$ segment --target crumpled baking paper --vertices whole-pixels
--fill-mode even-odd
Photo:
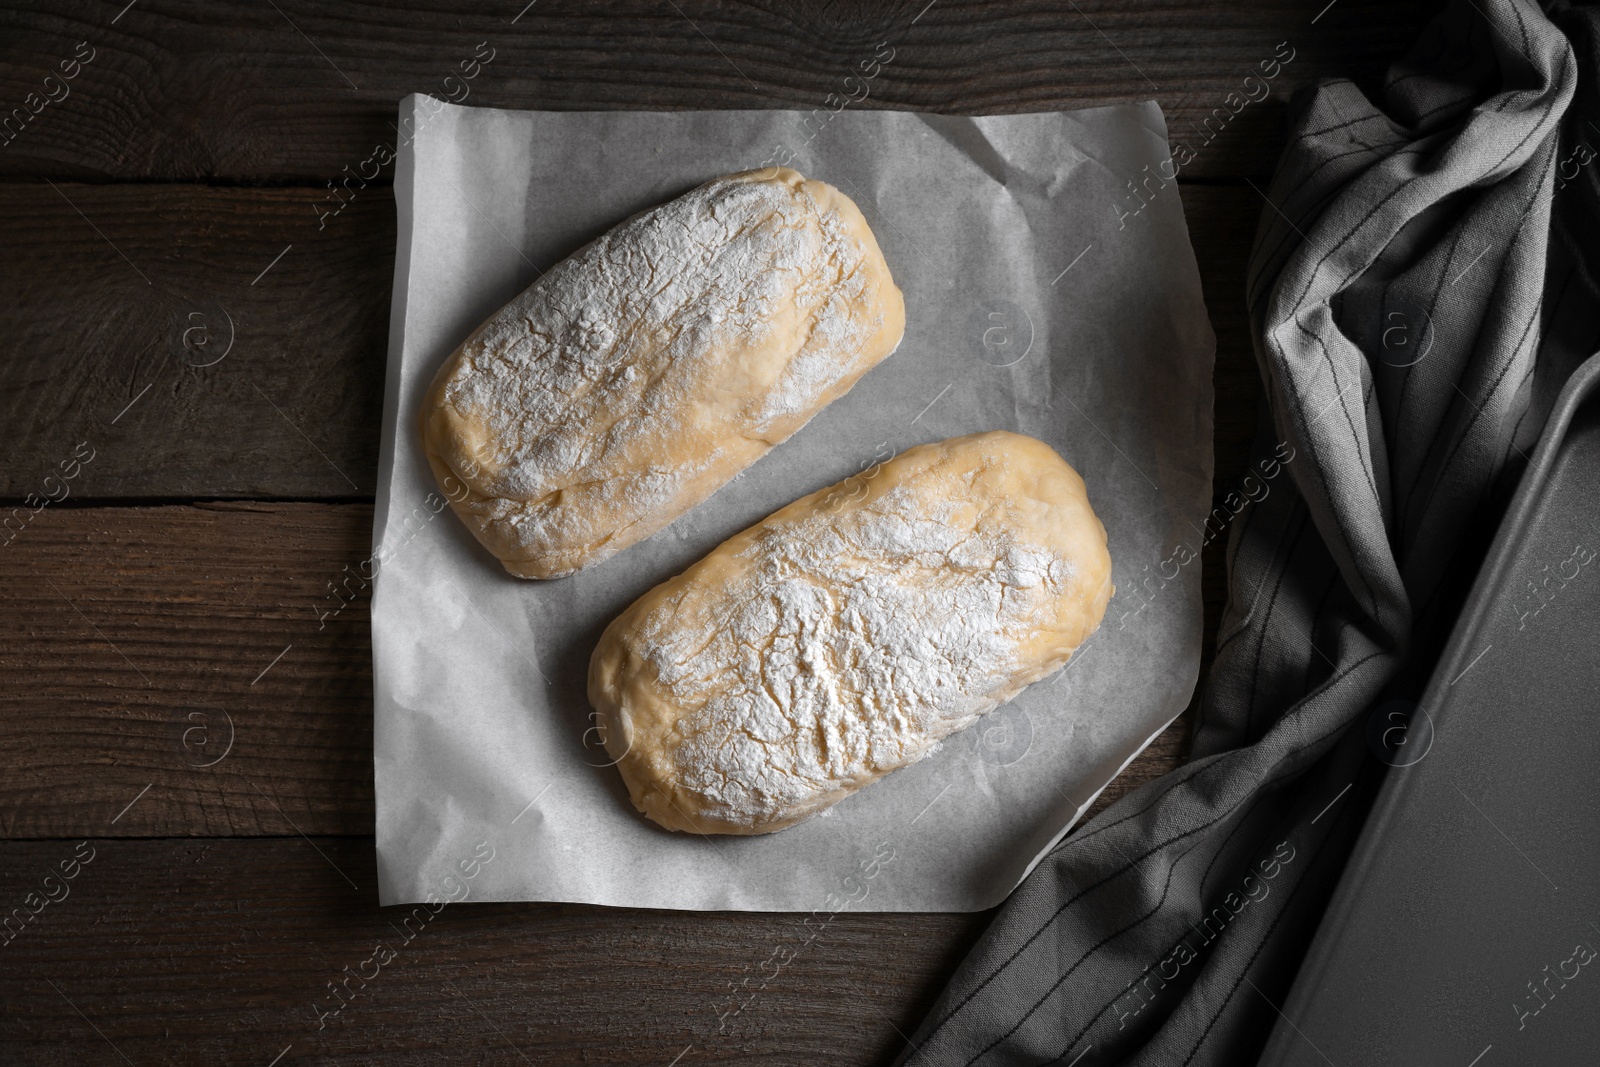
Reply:
[[[377,848],[381,903],[457,900],[552,900],[667,909],[975,911],[996,905],[1062,836],[1101,789],[1188,704],[1197,677],[1201,624],[1199,549],[1210,501],[1213,343],[1159,109],[1153,102],[1073,112],[974,118],[880,111],[537,112],[468,108],[414,95],[401,102],[395,191],[399,225],[374,551],[373,637]],[[933,752],[803,825],[747,839],[666,832],[636,813],[604,751],[585,695],[588,660],[602,628],[633,599],[777,508],[915,444],[996,428],[1045,439],[1082,474],[1109,535],[1117,592],[1100,629],[1066,667]],[[438,366],[469,332],[544,270],[627,217],[723,173],[782,163],[841,188],[862,208],[906,297],[907,332],[898,350],[793,437],[662,533],[570,578],[546,582],[512,579],[452,515],[419,447],[419,401]]]

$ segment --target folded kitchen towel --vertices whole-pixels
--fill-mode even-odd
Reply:
[[[1246,293],[1268,409],[1251,472],[1234,497],[1250,496],[1229,532],[1229,598],[1188,764],[1116,802],[1046,857],[1009,900],[907,1045],[900,1062],[919,1065],[1248,1065],[1260,1054],[1382,777],[1406,738],[1372,722],[1379,702],[1418,697],[1553,398],[1570,370],[1600,343],[1600,195],[1596,87],[1600,17],[1594,7],[1513,0],[1454,0],[1392,71],[1374,100],[1345,80],[1324,82],[1295,99],[1289,141],[1262,209]]]

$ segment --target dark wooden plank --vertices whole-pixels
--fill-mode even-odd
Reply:
[[[824,108],[829,93],[862,92],[842,81],[883,42],[895,50],[861,106],[971,113],[1047,110],[1155,98],[1166,108],[1175,135],[1198,144],[1213,135],[1188,170],[1195,176],[1259,175],[1269,171],[1279,143],[1285,99],[1291,88],[1328,75],[1371,78],[1412,38],[1432,5],[1343,0],[1337,5],[1274,0],[1241,5],[1187,0],[1062,4],[1041,0],[995,5],[966,0],[794,4],[777,9],[751,1],[665,4],[636,0],[577,6],[508,0],[491,5],[421,0],[403,4],[155,0],[33,0],[0,11],[0,103],[21,110],[0,160],[0,176],[189,180],[218,178],[334,180],[390,140],[397,99],[413,90],[490,106],[566,109],[771,107]],[[59,65],[77,55],[93,57],[67,82]],[[1293,61],[1281,69],[1270,64],[1282,41]],[[1271,82],[1245,82],[1266,63]]]
[[[953,968],[989,920],[987,915],[761,914],[642,912],[569,905],[450,904],[439,911],[375,907],[375,871],[371,838],[290,838],[249,841],[52,841],[0,844],[0,905],[24,910],[0,951],[0,1062],[34,1064],[280,1064],[606,1064],[706,1064],[881,1064],[897,1053]],[[352,995],[341,1009],[329,987],[348,975]]]
[[[370,555],[371,508],[366,505],[224,503],[196,506],[45,509],[0,555],[0,679],[0,837],[141,836],[232,836],[370,833],[373,819],[370,643],[365,589],[351,581],[348,606],[329,592]],[[1101,797],[1102,802],[1179,764],[1187,725],[1172,728]]]
[[[370,556],[370,505],[228,504],[159,508],[48,508],[0,552],[0,581],[6,609],[0,620],[0,767],[0,834],[10,837],[285,834],[299,829],[312,834],[372,832],[371,658],[365,595],[325,619],[342,601],[329,592]],[[111,823],[148,786],[136,805]]]
[[[71,499],[370,498],[375,484],[394,244],[393,202],[389,189],[367,189],[324,229],[318,229],[316,191],[301,189],[220,189],[192,186],[0,185],[0,310],[7,324],[0,351],[0,501],[70,492]],[[1184,186],[1181,193],[1219,341],[1217,415],[1220,459],[1249,437],[1254,373],[1243,314],[1244,264],[1261,201],[1249,186]],[[95,452],[69,484],[46,481],[82,442]],[[231,332],[233,347],[217,362]]]
[[[371,497],[374,490],[394,255],[394,206],[389,189],[355,199],[328,227],[319,229],[315,190],[241,189],[147,185],[77,186],[0,185],[0,302],[7,325],[0,349],[0,498],[59,495],[64,487],[45,481],[86,440],[95,457],[65,489],[73,497]]]

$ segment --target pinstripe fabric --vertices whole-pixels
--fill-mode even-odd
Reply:
[[[1575,92],[1596,103],[1596,9],[1560,4],[1547,15],[1530,0],[1454,0],[1392,72],[1375,101],[1344,80],[1323,83],[1296,101],[1291,137],[1261,213],[1246,294],[1267,403],[1254,454],[1264,464],[1291,454],[1267,494],[1245,507],[1229,535],[1229,599],[1189,764],[1121,799],[1057,848],[1015,892],[906,1047],[900,1062],[919,1067],[1118,1064],[1239,1066],[1259,1054],[1385,769],[1365,744],[1365,716],[1381,698],[1417,695],[1515,477],[1564,377],[1600,338],[1595,282],[1600,261],[1600,162],[1573,176],[1571,154],[1584,135],[1600,150],[1600,126],[1587,134],[1567,108]]]

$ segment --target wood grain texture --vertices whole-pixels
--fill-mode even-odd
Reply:
[[[394,206],[387,188],[357,199],[327,227],[319,230],[313,191],[144,185],[78,186],[0,185],[0,303],[7,326],[0,347],[0,499],[61,492],[43,481],[88,440],[96,455],[69,487],[72,497],[368,497],[374,489],[394,254]]]
[[[355,581],[349,607],[332,593],[370,554],[371,509],[369,505],[217,504],[160,508],[47,508],[0,555],[0,586],[7,590],[0,625],[0,708],[0,836],[46,837],[94,834],[147,836],[371,833],[373,823],[370,641],[364,589]],[[148,785],[149,789],[127,813],[115,818]]]
[[[194,186],[0,185],[0,312],[7,322],[0,348],[0,501],[61,492],[48,478],[86,440],[96,456],[66,488],[74,500],[371,499],[376,479],[395,237],[392,193],[387,189],[368,189],[320,230],[314,190],[217,189]],[[1253,421],[1253,376],[1242,300],[1244,265],[1262,200],[1249,186],[1183,186],[1181,191],[1208,305],[1218,334],[1217,436],[1225,453],[1248,439]]]
[[[0,843],[0,915],[23,908],[0,952],[0,1060],[8,1064],[237,1064],[299,1064],[586,1064],[667,1065],[687,1050],[680,1064],[868,1064],[888,1062],[981,930],[990,915],[767,914],[646,912],[560,905],[456,903],[423,920],[428,908],[375,908],[375,869],[370,838],[283,839],[202,841],[57,841]],[[54,902],[31,914],[28,893],[42,891],[52,870]],[[70,881],[60,879],[60,863],[89,853]],[[344,1007],[329,989],[351,973]],[[381,967],[373,956],[380,941],[396,955]]]
[[[152,508],[46,508],[0,555],[0,587],[6,591],[0,627],[0,751],[0,838],[370,834],[373,823],[371,662],[366,590],[358,564],[370,556],[371,508],[367,505],[220,503]],[[1176,724],[1100,798],[1100,805],[1179,764],[1187,734],[1187,722]]]
[[[17,133],[0,154],[0,176],[179,180],[335,180],[389,140],[399,97],[418,91],[477,105],[546,109],[822,108],[830,93],[862,92],[842,81],[884,41],[895,56],[873,81],[864,106],[976,114],[1074,108],[1154,98],[1164,105],[1172,131],[1199,151],[1187,173],[1207,177],[1266,174],[1275,158],[1289,90],[1326,75],[1373,78],[1422,23],[1423,5],[1344,0],[1318,17],[1322,4],[1274,0],[1234,6],[1190,0],[981,3],[977,0],[872,2],[617,2],[580,5],[514,0],[478,5],[422,0],[402,4],[149,0],[31,0],[0,11],[0,104],[22,108],[30,93],[61,98],[15,122]],[[1286,41],[1294,59],[1265,86],[1244,83]],[[94,55],[69,83],[45,86],[82,41]],[[1229,97],[1268,94],[1260,103],[1230,104]],[[493,52],[487,66],[474,59],[481,41]]]

